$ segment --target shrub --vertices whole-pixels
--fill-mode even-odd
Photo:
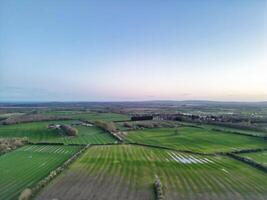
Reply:
[[[18,200],[29,200],[31,198],[32,194],[32,190],[28,188],[27,188],[23,191],[22,192],[19,197]]]
[[[154,185],[156,195],[156,199],[158,200],[162,200],[164,199],[163,188],[163,187],[159,178],[156,176],[156,179]]]
[[[5,153],[9,151],[17,148],[24,145],[26,142],[27,144],[27,138],[2,138],[4,139],[0,139],[0,154],[3,153]]]
[[[77,129],[72,127],[69,125],[60,125],[60,129],[64,132],[65,135],[70,136],[74,136],[78,135],[78,130]]]
[[[95,125],[102,129],[107,131],[110,132],[115,132],[117,130],[115,124],[112,122],[108,122],[101,120],[97,120],[96,122],[95,120]]]
[[[126,122],[122,125],[127,128],[132,128],[133,127],[131,123],[127,122]]]

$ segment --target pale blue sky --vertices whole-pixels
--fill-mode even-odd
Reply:
[[[37,100],[42,101],[54,100],[63,101],[79,100],[86,101],[147,100],[163,99],[178,100],[193,99],[258,101],[267,100],[267,0],[202,0],[94,0],[0,0],[0,101],[33,101]]]

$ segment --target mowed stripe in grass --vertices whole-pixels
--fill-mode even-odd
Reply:
[[[147,129],[141,130],[129,131],[126,139],[131,142],[135,142],[154,145],[164,146],[177,149],[184,150],[189,150],[197,152],[203,152],[208,153],[219,152],[232,151],[244,149],[263,148],[267,148],[267,141],[261,138],[247,136],[228,133],[224,133],[219,131],[190,127],[181,127],[177,129],[171,128]]]
[[[104,146],[95,146],[88,149],[86,153],[74,163],[70,167],[63,176],[60,177],[42,191],[36,199],[41,200],[53,199],[54,198],[68,200],[74,199],[78,200],[87,199],[115,199],[146,200],[155,198],[153,189],[153,185],[156,175],[160,178],[164,188],[166,199],[174,200],[178,199],[187,200],[213,199],[220,200],[230,200],[234,199],[251,200],[264,200],[267,196],[267,177],[265,173],[230,158],[217,156],[202,156],[171,151],[153,148],[130,145],[109,145]]]
[[[0,156],[0,199],[6,200],[10,200],[17,199],[21,191],[28,187],[32,186],[50,173],[54,169],[61,165],[63,162],[69,158],[80,149],[80,147],[66,146],[59,146],[49,145],[45,146],[41,145],[27,145],[11,152]]]
[[[30,142],[47,142],[54,143],[77,144],[100,144],[113,143],[117,141],[114,138],[106,132],[99,128],[94,126],[93,127],[77,126],[74,127],[78,129],[78,135],[73,137],[61,135],[58,130],[52,129],[48,129],[48,125],[52,123],[57,124],[71,124],[72,121],[51,121],[49,122],[39,122],[25,123],[12,125],[8,125],[0,126],[0,137],[25,137],[29,138]]]

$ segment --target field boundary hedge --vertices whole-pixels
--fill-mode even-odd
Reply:
[[[154,185],[154,188],[156,196],[156,200],[162,200],[166,199],[164,197],[163,186],[159,178],[158,177],[157,175],[156,178]]]
[[[72,163],[83,153],[92,145],[90,145],[89,144],[85,146],[76,153],[73,155],[60,166],[54,170],[51,171],[48,176],[47,176],[40,181],[34,186],[30,188],[26,188],[21,194],[19,197],[19,200],[27,200],[31,199],[43,188],[47,185],[56,177],[62,172]]]
[[[236,131],[233,131],[221,129],[215,128],[211,128],[211,130],[219,132],[227,133],[229,134],[233,134],[245,136],[254,137],[261,138],[266,140],[267,138],[266,136],[256,135],[252,134],[248,134]]]
[[[242,157],[238,155],[231,153],[226,153],[226,155],[232,158],[240,161],[253,167],[263,171],[263,172],[267,173],[267,167],[257,162],[255,162],[255,161],[248,158]]]
[[[82,146],[80,147],[85,146],[89,144],[77,144],[75,143],[73,144],[69,143],[71,144],[60,143],[46,142],[35,142],[37,143],[33,142],[29,142],[26,144],[33,145],[50,145],[65,146]],[[92,145],[91,143],[90,145]]]
[[[267,148],[259,148],[257,149],[246,149],[233,151],[224,153],[222,152],[221,154],[231,153],[235,154],[250,153],[258,152],[265,151],[267,150]]]
[[[2,156],[6,154],[21,148],[24,147],[24,146],[29,144],[29,143],[27,140],[24,144],[23,142],[23,145],[15,147],[14,149],[11,149],[4,152],[0,152],[0,156]]]
[[[67,116],[59,116],[47,115],[33,114],[35,115],[30,114],[26,114],[21,116],[6,118],[8,119],[2,120],[1,119],[0,124],[4,126],[8,125],[19,124],[26,123],[39,122],[43,122],[48,121],[46,122],[52,121],[67,120],[71,120],[73,119]]]
[[[266,129],[253,126],[254,127],[243,125],[231,123],[227,123],[213,122],[207,122],[209,123],[204,123],[202,124],[212,125],[221,126],[219,127],[234,128],[244,130],[249,130],[257,132],[267,133],[267,130]],[[267,137],[267,136],[263,136],[263,137]]]
[[[190,127],[194,128],[205,129],[204,127],[196,125],[182,124],[181,127]]]
[[[34,145],[53,145],[64,146],[65,144],[64,143],[60,143],[54,142],[56,143],[50,142],[30,142],[27,144]]]
[[[109,134],[117,141],[121,143],[123,142],[123,140],[119,135],[116,127],[114,123],[113,122],[109,122],[102,120],[98,120],[94,122],[94,125],[103,130]]]

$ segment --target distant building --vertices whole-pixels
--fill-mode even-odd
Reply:
[[[49,124],[48,127],[50,129],[59,129],[61,125],[59,124]]]

